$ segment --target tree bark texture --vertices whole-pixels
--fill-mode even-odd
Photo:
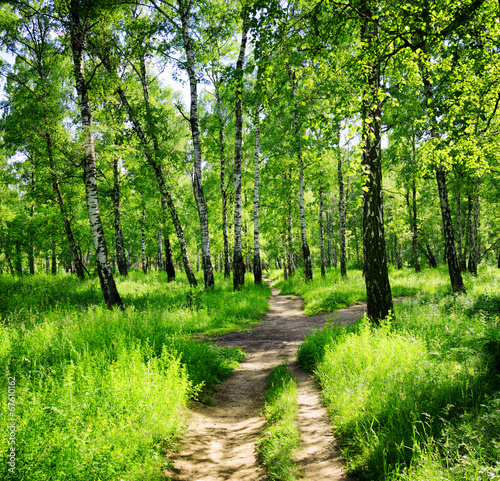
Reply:
[[[340,254],[340,266],[341,276],[344,277],[347,275],[346,252],[345,231],[346,233],[346,220],[345,197],[343,177],[342,168],[342,156],[340,150],[338,153],[338,163],[337,170],[338,174],[339,194],[339,232]]]
[[[163,253],[162,238],[161,227],[158,227],[157,234],[157,263],[158,271],[159,271],[163,270],[164,266],[163,259]]]
[[[198,211],[200,223],[202,244],[202,266],[204,274],[204,280],[206,288],[214,286],[214,279],[210,253],[208,218],[207,208],[202,186],[202,172],[201,168],[202,154],[199,129],[198,108],[197,79],[195,65],[195,56],[189,31],[189,25],[190,5],[186,6],[182,0],[179,0],[178,4],[181,21],[182,37],[187,60],[186,65],[189,79],[191,104],[190,111],[190,123],[192,136],[194,156],[193,183],[193,189]]]
[[[141,230],[141,257],[142,269],[145,275],[146,274],[147,274],[146,251],[145,253],[145,220],[146,218],[145,205],[143,201],[142,207]],[[141,199],[143,199],[142,193],[141,195]]]
[[[220,175],[220,186],[222,202],[222,216],[224,255],[224,278],[229,278],[231,274],[231,262],[229,245],[228,232],[227,207],[227,197],[225,175],[226,166],[223,123],[222,114],[221,100],[219,88],[219,85],[216,85],[215,90],[219,129],[219,141],[220,163],[221,172]]]
[[[471,275],[477,276],[477,269],[479,261],[479,244],[478,240],[479,218],[479,194],[480,188],[479,183],[475,186],[475,190],[472,205],[472,212],[471,235],[470,252],[469,257],[468,270]]]
[[[295,98],[296,94],[296,77],[291,66],[287,63],[287,70],[294,102],[294,109],[293,113],[294,121],[294,145],[296,152],[299,171],[299,204],[300,228],[302,247],[302,253],[305,282],[313,279],[311,256],[307,238],[305,214],[304,190],[304,167],[302,154],[300,122],[299,121],[298,104]]]
[[[253,266],[254,280],[255,284],[262,285],[262,273],[260,255],[259,228],[259,174],[260,152],[260,136],[259,113],[259,105],[257,104],[255,108],[254,122],[255,126],[255,142],[254,165],[254,209],[253,213],[254,227],[254,247]]]
[[[365,66],[365,91],[363,95],[362,116],[362,137],[363,143],[362,164],[364,180],[363,193],[363,230],[364,252],[364,270],[367,298],[367,313],[369,318],[373,320],[385,319],[393,307],[391,290],[388,273],[383,216],[381,149],[381,125],[380,76],[379,38],[378,21],[375,17],[375,12],[368,1],[363,1],[362,12],[365,16],[361,26],[361,40],[368,60]]]
[[[86,40],[86,32],[80,16],[79,2],[72,1],[70,7],[70,35],[75,81],[82,126],[85,140],[83,164],[84,168],[84,178],[87,208],[96,257],[96,263],[102,291],[108,308],[117,306],[122,307],[122,301],[115,284],[108,258],[108,252],[99,210],[97,190],[97,183],[96,162],[92,126],[92,117],[88,93],[88,86],[84,74],[84,51]]]
[[[445,245],[445,256],[447,261],[452,290],[454,293],[465,292],[465,288],[462,278],[461,273],[456,254],[454,234],[446,182],[446,174],[442,165],[436,165],[435,170],[438,192],[440,203]],[[438,139],[437,122],[438,113],[434,109],[432,85],[427,68],[420,61],[420,69],[423,80],[425,103],[425,107],[428,113],[430,124],[430,134],[432,139]]]
[[[53,153],[52,140],[51,134],[47,132],[46,137],[47,155],[48,153],[51,175],[52,187],[55,193],[62,219],[76,271],[78,278],[82,280],[85,278],[85,270],[75,242],[65,202],[60,188],[55,161]]]
[[[419,249],[418,234],[418,224],[417,201],[416,186],[416,182],[417,181],[413,180],[412,185],[412,240],[413,256],[415,272],[421,272],[418,253]]]
[[[323,191],[320,186],[319,193],[319,216],[320,238],[320,244],[321,272],[321,276],[324,277],[326,273],[326,261],[325,248],[324,233],[323,208]]]
[[[462,242],[462,208],[460,190],[457,196],[457,226],[456,230],[457,234],[457,255],[460,269],[462,272],[466,269]]]
[[[51,271],[52,275],[56,275],[57,273],[57,259],[56,242],[54,238],[52,240],[52,246],[51,265]]]
[[[235,139],[234,162],[234,177],[235,185],[234,189],[235,195],[234,226],[234,248],[233,271],[233,286],[235,290],[241,289],[244,284],[245,267],[242,252],[241,217],[242,202],[241,195],[241,170],[242,148],[242,102],[243,80],[243,65],[247,39],[247,18],[245,17],[243,21],[243,29],[239,53],[236,64],[236,95],[235,118]]]
[[[451,214],[449,206],[448,194],[446,182],[446,175],[442,166],[438,165],[435,170],[441,209],[443,228],[445,243],[445,255],[447,260],[449,273],[453,293],[465,292],[465,286],[464,286],[458,261],[455,249],[454,235]]]
[[[173,261],[170,241],[169,238],[169,229],[165,227],[164,242],[164,268],[167,274],[167,281],[170,282],[175,281],[175,267]],[[166,199],[162,195],[161,199],[163,212],[167,213],[168,207]]]
[[[129,103],[125,93],[121,87],[117,89],[120,99],[126,110],[130,121],[131,121],[135,131],[143,148],[147,161],[152,168],[161,194],[165,200],[178,238],[184,269],[190,285],[196,286],[197,282],[191,267],[184,233],[169,191],[168,191],[160,165],[156,158],[157,150],[151,151],[150,145],[140,124],[132,108]]]
[[[128,269],[124,246],[120,215],[120,183],[119,162],[116,156],[113,160],[113,176],[114,180],[113,195],[114,219],[116,252],[118,268],[119,271],[122,276],[127,276],[128,272]]]

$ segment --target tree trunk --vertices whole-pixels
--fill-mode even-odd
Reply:
[[[294,245],[293,228],[293,219],[292,212],[291,201],[292,200],[288,199],[288,226],[287,224],[288,232],[287,240],[288,242],[287,251],[288,257],[287,262],[288,260],[288,275],[292,277],[295,273]]]
[[[113,196],[115,234],[116,254],[119,273],[123,276],[127,276],[128,270],[123,239],[120,216],[120,182],[118,158],[116,156],[113,160],[113,177],[114,179]]]
[[[457,197],[457,255],[460,269],[463,273],[466,269],[465,262],[464,253],[462,245],[462,212],[461,197],[461,193],[459,190]]]
[[[339,195],[339,224],[340,260],[340,264],[341,276],[344,277],[347,275],[346,258],[346,245],[345,241],[346,221],[345,198],[343,177],[342,170],[342,155],[339,149],[338,156],[338,164],[337,169],[338,173]]]
[[[311,256],[307,238],[305,215],[304,188],[304,169],[301,144],[301,133],[298,110],[298,104],[295,98],[296,80],[295,74],[292,70],[290,64],[287,64],[287,71],[291,87],[292,95],[294,102],[294,146],[296,151],[299,170],[299,202],[300,228],[302,247],[302,255],[304,267],[304,276],[306,282],[313,279]]]
[[[321,276],[324,277],[326,273],[326,263],[325,248],[324,235],[323,212],[323,192],[320,186],[319,193],[319,212],[320,242],[320,246],[321,268]]]
[[[327,209],[325,213],[326,219],[326,233],[327,237],[326,252],[326,265],[327,269],[332,267],[331,256],[332,252],[331,251],[331,216],[330,216],[328,208]]]
[[[447,187],[446,182],[446,175],[444,169],[441,165],[436,165],[435,170],[442,217],[443,229],[445,244],[445,255],[448,265],[449,275],[453,293],[466,292],[458,262],[456,253],[452,219],[449,204]],[[420,61],[420,68],[423,81],[425,101],[425,106],[428,113],[431,126],[430,133],[432,139],[438,139],[437,125],[436,125],[438,114],[435,109],[431,81],[426,67]]]
[[[184,233],[169,191],[168,191],[161,168],[156,159],[156,155],[159,155],[158,146],[154,144],[154,150],[152,153],[150,148],[149,143],[139,122],[134,113],[122,88],[117,89],[120,99],[126,110],[136,133],[144,150],[145,155],[149,164],[153,169],[160,192],[164,198],[174,225],[179,243],[184,269],[190,285],[196,286],[197,282],[191,267]]]
[[[236,75],[237,79],[236,86],[235,130],[234,170],[235,188],[234,233],[234,249],[233,272],[233,286],[235,290],[241,289],[244,284],[245,265],[242,253],[241,232],[241,211],[242,207],[241,194],[241,169],[242,147],[242,102],[243,80],[243,64],[246,47],[248,26],[247,18],[245,13],[243,21],[243,28],[239,54],[236,64]]]
[[[146,216],[145,211],[145,207],[144,200],[143,202],[142,208],[141,229],[141,257],[142,269],[145,275],[146,273],[147,275],[147,264],[146,260],[145,243],[145,222]],[[143,200],[143,196],[141,193],[141,199]]]
[[[189,79],[191,104],[190,113],[190,122],[192,137],[194,156],[193,183],[193,189],[200,221],[202,246],[202,266],[204,273],[204,280],[206,288],[214,286],[214,279],[210,253],[208,221],[207,207],[202,187],[202,172],[201,168],[202,154],[199,129],[198,110],[197,78],[195,68],[196,62],[189,31],[189,17],[190,13],[182,1],[178,1],[178,9],[180,14],[183,43],[187,61],[186,66]]]
[[[57,263],[56,246],[56,242],[54,238],[52,240],[52,249],[51,268],[51,273],[54,275],[58,274],[57,273]]]
[[[288,260],[287,247],[287,243],[286,228],[283,229],[282,237],[283,257],[284,281],[285,280],[286,281],[288,277]]]
[[[424,254],[426,255],[429,265],[432,268],[437,268],[438,264],[437,260],[429,243],[427,242],[425,246]]]
[[[260,151],[260,137],[259,114],[259,106],[257,101],[255,108],[254,122],[255,126],[255,143],[254,166],[254,209],[253,213],[254,227],[254,250],[253,263],[254,283],[258,285],[262,285],[262,275],[260,255],[259,228],[259,173]]]
[[[165,251],[164,267],[167,273],[167,281],[170,282],[175,281],[175,268],[172,257],[171,244],[170,246],[169,235],[168,231],[166,228],[164,238],[164,245]]]
[[[108,308],[117,306],[121,308],[123,304],[115,283],[108,258],[108,253],[98,205],[96,164],[92,126],[92,117],[88,94],[88,86],[84,74],[84,48],[86,41],[86,33],[83,29],[83,23],[80,17],[80,7],[78,2],[72,2],[70,8],[70,33],[74,73],[82,126],[85,141],[83,161],[84,171],[84,178],[87,207],[91,230],[96,256],[96,263],[102,291]]]
[[[447,188],[446,183],[446,176],[443,167],[439,165],[435,169],[441,208],[445,246],[445,255],[447,260],[450,279],[453,293],[465,292],[465,288],[458,263],[455,248],[454,236],[452,220],[449,205]]]
[[[416,182],[417,181],[413,180],[412,185],[412,232],[413,230],[412,238],[413,256],[415,272],[421,272],[421,268],[419,262],[418,249],[419,251],[418,234],[418,228],[417,205]]]
[[[74,238],[65,203],[60,188],[53,152],[52,143],[52,138],[50,133],[46,133],[46,142],[47,150],[51,172],[52,187],[56,195],[57,203],[58,203],[65,230],[77,275],[82,281],[85,277],[85,269],[77,247]]]
[[[379,35],[378,19],[368,1],[363,1],[361,10],[365,17],[362,21],[361,30],[361,39],[364,50],[368,57],[365,78],[365,91],[363,95],[362,116],[362,137],[363,141],[362,164],[364,180],[363,193],[363,218],[364,270],[367,299],[367,313],[369,318],[373,320],[384,319],[391,311],[393,307],[391,290],[388,273],[383,217],[382,184],[381,151],[381,119],[382,115],[381,104],[380,78]]]
[[[471,275],[477,276],[477,269],[479,258],[478,234],[479,222],[479,193],[480,189],[479,184],[475,187],[474,199],[473,197],[472,208],[473,216],[472,214],[471,233],[470,253],[469,257],[468,270]]]
[[[163,251],[162,240],[161,227],[158,227],[157,236],[157,265],[158,271],[159,271],[163,270],[164,266],[163,261]]]
[[[222,202],[222,222],[223,232],[224,254],[224,278],[229,278],[231,274],[231,264],[229,244],[228,233],[227,206],[227,196],[225,178],[226,161],[225,157],[224,136],[221,102],[219,86],[218,83],[215,87],[215,91],[217,110],[219,129],[219,141],[220,163],[221,172],[220,175],[220,186]]]

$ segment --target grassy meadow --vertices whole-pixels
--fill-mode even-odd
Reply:
[[[1,479],[38,481],[79,480],[163,480],[162,471],[168,460],[165,454],[183,432],[187,423],[185,408],[190,399],[197,397],[210,402],[208,388],[223,381],[242,359],[243,353],[238,349],[219,349],[201,337],[253,327],[268,309],[269,287],[258,288],[248,279],[244,291],[233,293],[232,282],[217,276],[215,289],[206,291],[202,287],[190,288],[186,281],[167,282],[166,274],[132,272],[126,279],[117,277],[117,284],[125,305],[124,311],[105,309],[97,278],[82,282],[70,275],[0,276],[0,365],[2,372],[0,387],[1,418],[0,423]],[[15,437],[10,436],[8,394],[15,395]],[[8,471],[7,449],[15,445],[15,475]]]
[[[394,317],[374,328],[365,318],[346,328],[336,326],[334,317],[324,330],[309,334],[298,353],[299,364],[314,372],[320,384],[349,472],[360,480],[449,481],[500,480],[500,270],[490,267],[482,267],[477,278],[465,275],[467,295],[453,295],[449,286],[449,278],[445,266],[416,274],[408,269],[390,271],[392,291],[394,296],[411,296],[395,304]],[[306,313],[312,314],[341,307],[365,298],[363,277],[359,271],[349,271],[347,279],[341,279],[337,270],[331,270],[323,280],[317,272],[313,281],[305,284],[298,273],[295,277],[278,283],[284,293],[295,293],[304,297]]]

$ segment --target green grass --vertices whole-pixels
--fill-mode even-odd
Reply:
[[[206,398],[209,387],[223,381],[244,356],[239,349],[218,348],[202,337],[209,335],[253,327],[268,308],[269,289],[256,287],[250,281],[242,292],[233,293],[231,282],[216,277],[216,289],[191,288],[183,281],[168,283],[164,273],[132,272],[127,279],[117,278],[117,285],[126,306],[124,311],[105,309],[97,279],[81,282],[69,275],[21,277],[0,276],[0,325],[1,411],[0,430],[1,462],[0,475],[1,479],[52,480],[163,480],[161,473],[166,461],[165,452],[183,432],[187,423],[185,408],[192,397]],[[6,456],[9,439],[7,424],[7,385],[9,377],[15,377],[16,419],[16,472],[9,474]]]
[[[309,335],[298,353],[299,363],[308,370],[314,370],[319,381],[350,473],[362,480],[483,480],[500,479],[500,285],[497,269],[483,267],[477,279],[465,275],[468,294],[456,296],[449,293],[449,280],[445,270],[427,270],[419,275],[406,271],[391,271],[393,288],[408,294],[408,287],[416,286],[421,293],[395,305],[395,319],[385,321],[379,328],[373,328],[366,318],[344,329],[331,324],[323,330]],[[312,282],[303,288],[311,298],[321,299],[321,289],[314,293]]]
[[[304,298],[304,312],[308,315],[314,315],[326,312],[330,312],[366,300],[365,281],[360,270],[349,270],[346,277],[340,276],[340,269],[329,269],[324,277],[320,276],[319,272],[315,269],[313,280],[307,283],[304,282],[301,269],[297,269],[296,274],[284,281],[282,271],[273,270],[270,276],[278,280],[275,286],[280,289],[282,294],[297,294]],[[449,282],[446,277],[444,268],[432,270],[428,268],[418,275],[407,270],[399,270],[390,268],[391,291],[394,297],[411,296],[423,291],[430,293],[443,293],[449,290]]]
[[[288,370],[286,363],[278,366],[271,371],[265,398],[266,402],[263,413],[266,419],[267,423],[263,438],[259,441],[257,450],[261,464],[266,468],[269,479],[273,481],[292,481],[297,479],[298,468],[293,459],[299,444],[299,432],[296,421],[298,404],[296,388],[296,381]]]

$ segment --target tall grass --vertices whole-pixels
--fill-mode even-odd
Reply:
[[[373,328],[366,318],[345,329],[330,324],[322,331],[309,335],[299,351],[299,362],[317,375],[350,472],[359,479],[376,480],[483,480],[500,479],[500,361],[500,286],[497,269],[482,268],[477,279],[466,276],[467,294],[456,296],[449,293],[447,272],[429,269],[420,275],[407,272],[392,272],[392,285],[406,293],[415,285],[420,293],[395,305],[395,319],[388,319],[378,328]],[[314,286],[309,283],[302,289],[314,291]],[[319,289],[311,298],[322,296]]]
[[[118,279],[118,287],[124,300],[125,311],[108,310],[103,307],[97,280],[78,281],[69,276],[0,277],[0,367],[3,373],[0,382],[1,417],[0,422],[1,478],[35,480],[147,480],[162,479],[161,473],[166,460],[165,451],[183,431],[187,421],[184,407],[202,388],[223,381],[242,358],[241,350],[218,348],[199,336],[252,327],[267,309],[268,287],[258,288],[251,283],[241,292],[233,293],[231,284],[218,277],[216,289],[191,288],[184,282],[167,283],[164,273],[144,273],[132,272],[127,279]],[[7,384],[9,377],[15,377],[16,455],[15,473],[9,472],[6,457],[10,433],[7,426]]]
[[[298,403],[296,381],[284,363],[271,370],[265,397],[266,401],[263,413],[266,419],[267,425],[263,437],[258,444],[257,450],[262,465],[266,468],[269,480],[276,481],[293,481],[297,479],[298,468],[293,459],[299,444],[299,430],[296,422]]]
[[[310,316],[324,312],[329,312],[366,300],[365,281],[360,270],[349,270],[347,277],[342,277],[339,269],[328,269],[324,278],[316,270],[312,281],[304,282],[301,269],[298,269],[295,275],[284,281],[281,271],[272,271],[272,277],[278,279],[276,286],[284,294],[297,294],[302,296],[304,300],[304,312]],[[428,268],[418,275],[407,270],[399,270],[391,268],[390,275],[392,294],[396,297],[414,295],[424,291],[428,293],[443,293],[449,290],[444,268],[429,270]]]

